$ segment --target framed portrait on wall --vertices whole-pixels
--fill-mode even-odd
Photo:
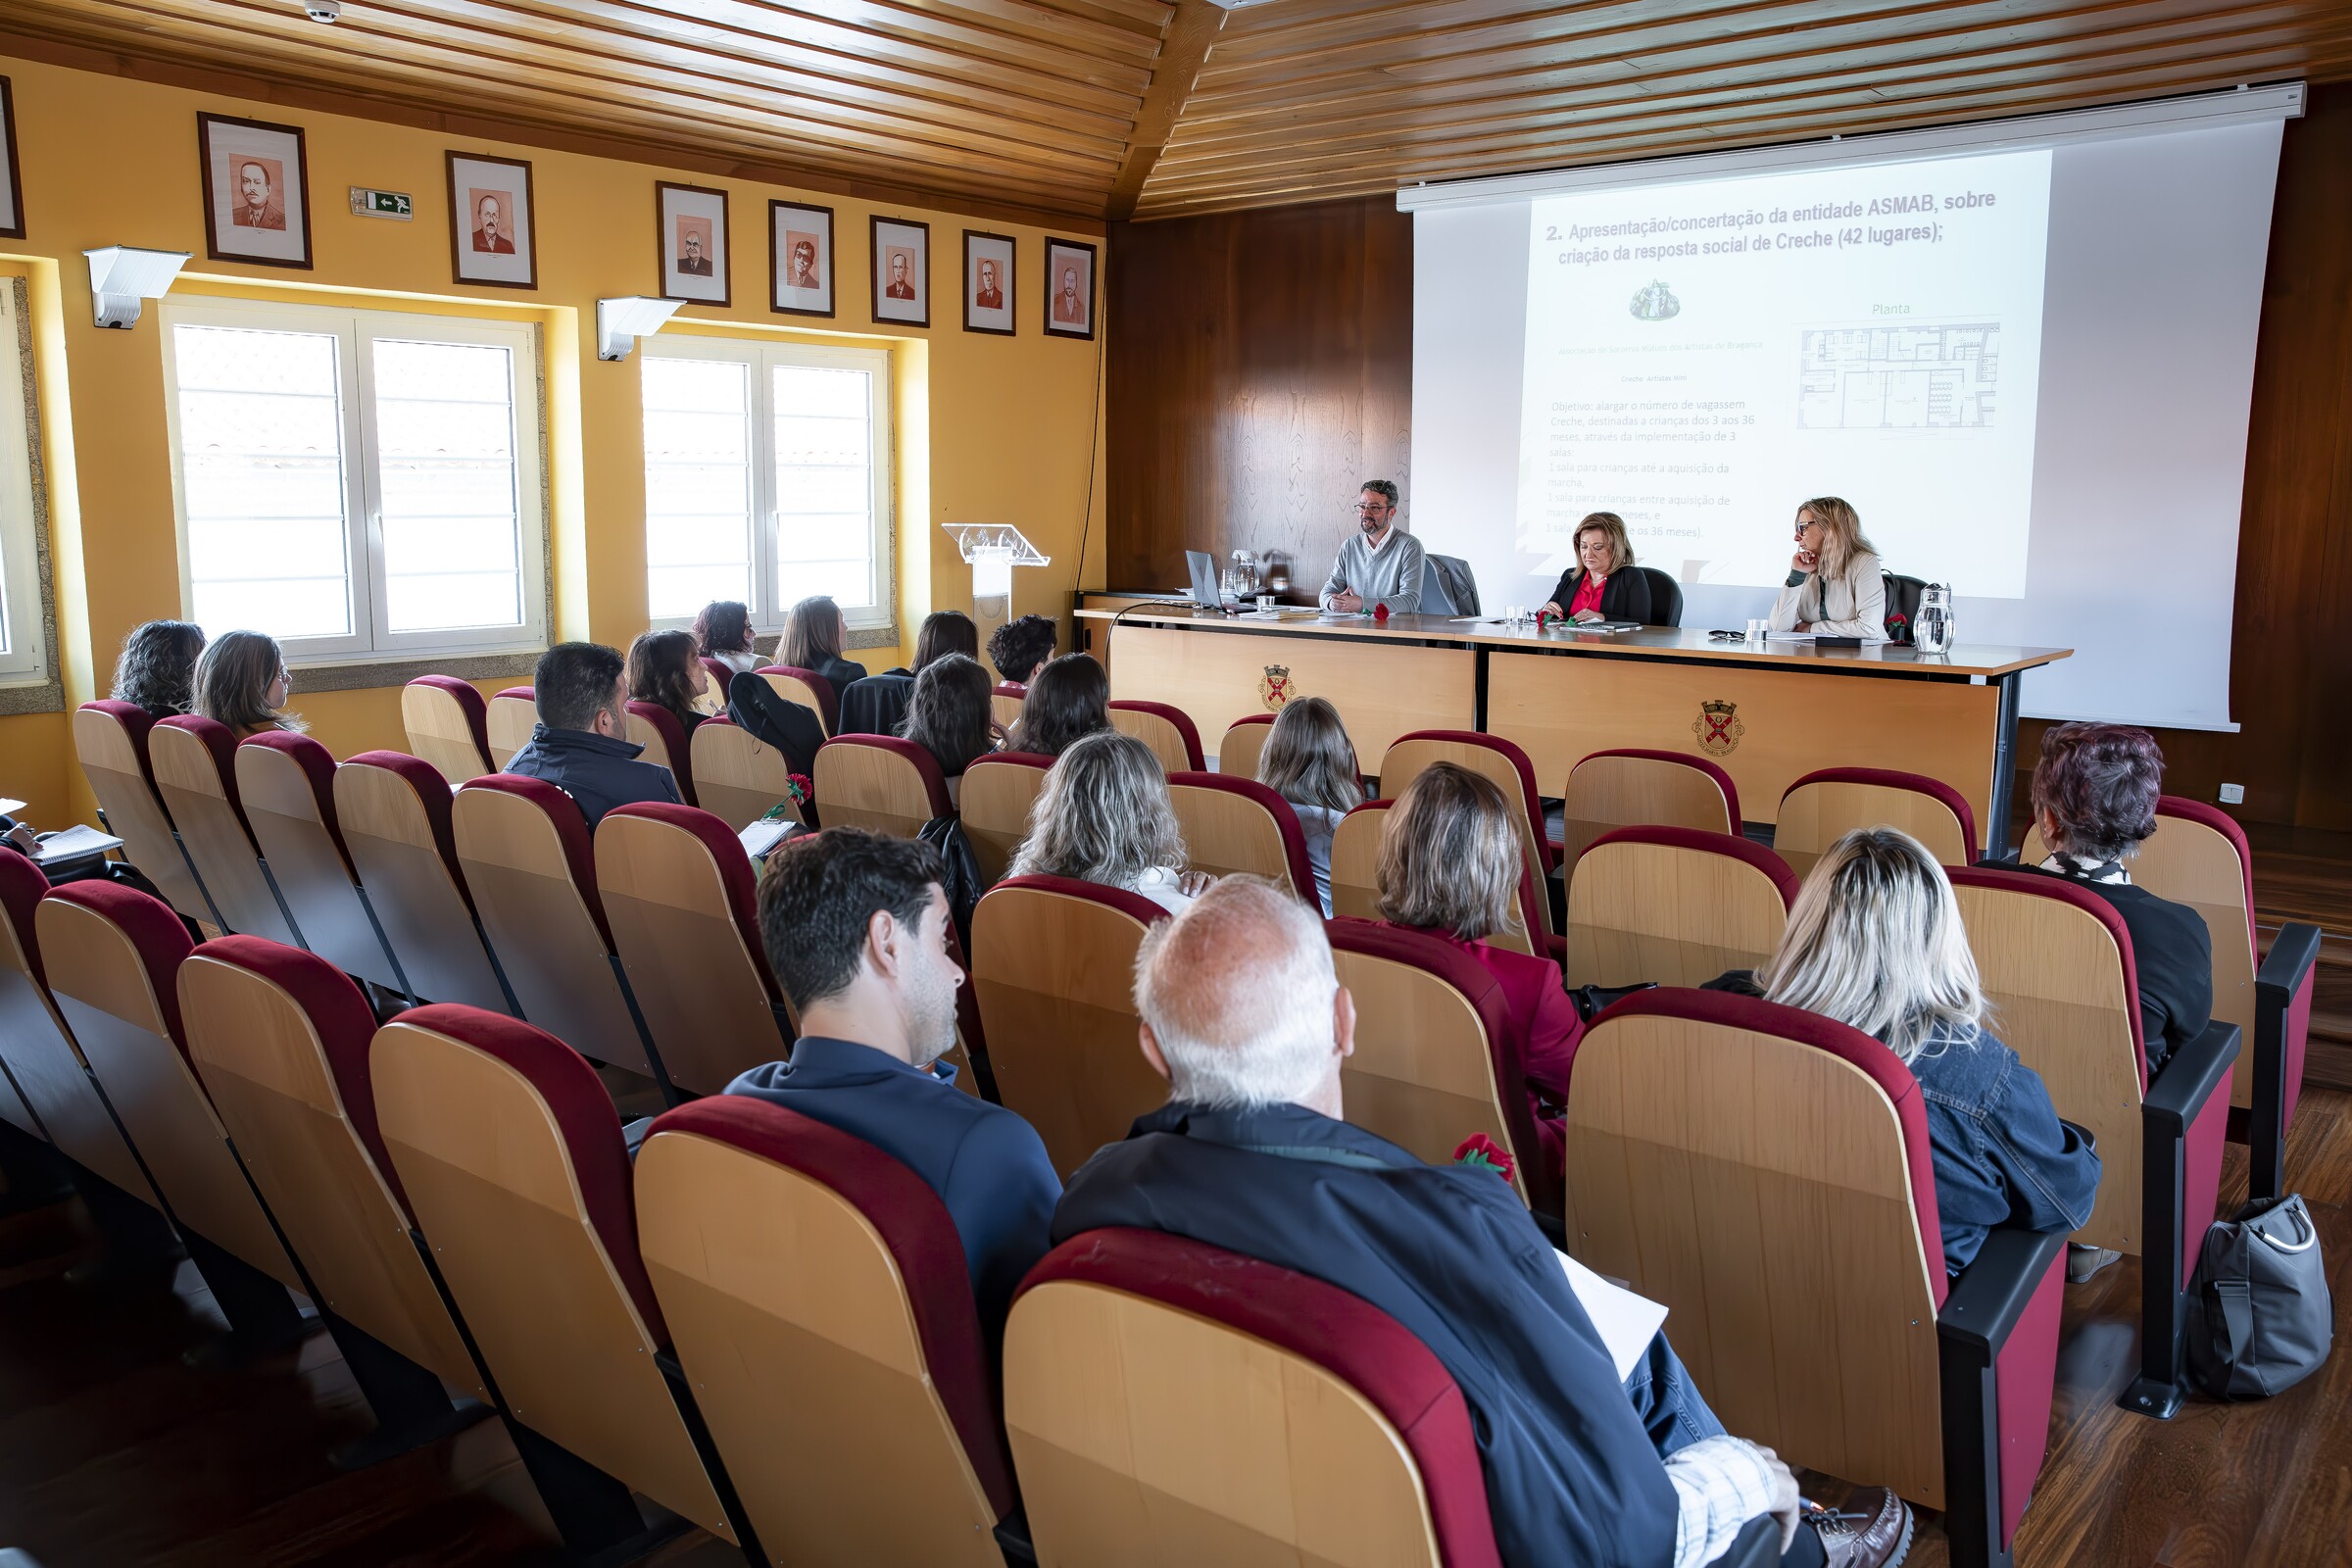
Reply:
[[[929,326],[928,263],[928,223],[875,217],[870,220],[873,303],[872,315],[874,322]]]
[[[725,307],[731,304],[726,194],[723,190],[661,181],[657,182],[658,246],[662,297]]]
[[[1011,336],[1015,331],[1015,242],[1012,236],[964,229],[962,266],[963,326],[966,331]]]
[[[304,133],[302,128],[199,112],[197,117],[200,160],[204,190],[207,248],[209,258],[305,270],[313,267]]]
[[[834,211],[830,208],[770,200],[772,280],[771,311],[778,314],[832,318],[835,314]]]
[[[0,237],[23,239],[25,233],[21,175],[13,103],[13,86],[10,78],[0,75]]]
[[[528,289],[536,287],[535,253],[535,219],[532,200],[532,165],[528,162],[452,151],[446,152],[450,204],[453,273],[455,282]]]
[[[1046,247],[1046,264],[1044,330],[1049,334],[1090,340],[1095,337],[1096,271],[1097,246],[1088,243],[1049,237]]]

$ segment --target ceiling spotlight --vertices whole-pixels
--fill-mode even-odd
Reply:
[[[304,10],[309,19],[321,24],[330,24],[339,20],[343,9],[339,0],[304,0]]]

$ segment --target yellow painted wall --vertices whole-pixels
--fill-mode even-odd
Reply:
[[[639,357],[614,366],[596,361],[592,318],[597,297],[657,292],[654,181],[664,177],[728,190],[734,307],[686,306],[670,328],[890,348],[894,365],[899,607],[903,644],[929,608],[969,606],[969,574],[938,525],[946,520],[1013,522],[1054,559],[1051,567],[1016,573],[1015,611],[1066,616],[1072,587],[1102,583],[1101,343],[1045,338],[1039,327],[1046,229],[864,201],[278,107],[0,57],[13,85],[27,239],[0,241],[0,269],[29,278],[68,704],[103,694],[122,636],[142,619],[182,615],[159,331],[153,309],[128,332],[94,328],[82,249],[116,243],[195,253],[175,292],[336,301],[532,321],[543,330],[556,633],[623,645],[647,625]],[[198,110],[305,127],[315,270],[307,272],[206,260],[196,138]],[[532,162],[540,289],[529,293],[453,283],[444,152],[453,148]],[[834,208],[838,317],[814,333],[768,312],[767,200],[808,200]],[[42,826],[91,811],[61,714],[0,717],[0,793],[26,798]],[[870,326],[869,216],[928,221],[934,323],[928,330]],[[1020,334],[1009,339],[960,330],[961,232],[968,227],[1014,235]],[[403,747],[396,689],[298,693],[295,705],[338,758],[372,747]],[[408,222],[350,216],[345,191],[354,184],[411,193],[417,216]],[[899,648],[858,652],[875,669],[900,661]]]

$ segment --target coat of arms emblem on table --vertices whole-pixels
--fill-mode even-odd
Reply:
[[[1289,666],[1267,665],[1258,687],[1266,710],[1280,710],[1294,696]]]
[[[1736,750],[1744,732],[1744,725],[1737,718],[1737,704],[1718,700],[1701,702],[1698,715],[1690,727],[1702,752],[1712,756],[1727,756]]]

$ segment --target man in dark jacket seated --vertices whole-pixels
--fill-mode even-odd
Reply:
[[[505,772],[543,779],[564,789],[581,808],[592,832],[610,809],[635,802],[681,802],[675,782],[668,768],[637,760],[645,748],[627,741],[625,661],[617,650],[594,643],[570,642],[551,646],[534,666],[533,695],[539,721],[529,742],[509,760]]]
[[[940,1060],[956,1043],[956,1000],[962,973],[947,952],[948,908],[937,854],[926,845],[846,826],[782,844],[761,880],[759,906],[763,942],[774,975],[800,1014],[800,1036],[790,1058],[742,1073],[726,1092],[767,1100],[855,1136],[906,1164],[940,1196],[962,1243],[985,1344],[993,1360],[1000,1352],[1006,1312],[1020,1279],[1050,1249],[1049,1228],[1061,1186],[1038,1135],[1018,1114],[955,1088],[956,1067]]]
[[[1865,1504],[1867,1515],[1831,1515],[1800,1503],[1792,1475],[1769,1450],[1725,1435],[1661,1335],[1624,1378],[1522,1200],[1487,1167],[1435,1167],[1341,1118],[1341,1063],[1352,1051],[1354,1004],[1337,979],[1321,922],[1298,901],[1253,878],[1228,877],[1145,940],[1135,985],[1145,1057],[1172,1083],[1172,1101],[1075,1173],[1054,1220],[1054,1242],[1101,1227],[1137,1227],[1178,1234],[1313,1276],[1369,1301],[1416,1334],[1452,1375],[1472,1410],[1495,1535],[1505,1564],[1695,1568],[1722,1555],[1746,1522],[1770,1513],[1781,1521],[1785,1564],[1880,1565],[1899,1561],[1912,1537],[1908,1510],[1887,1492]]]

